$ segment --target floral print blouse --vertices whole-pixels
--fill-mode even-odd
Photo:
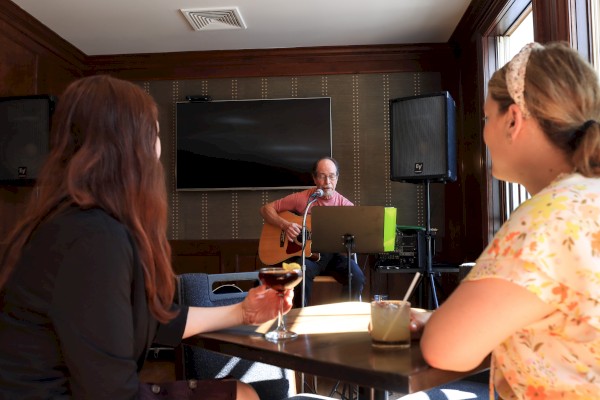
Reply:
[[[513,213],[478,259],[476,265],[465,279],[470,281],[488,278],[500,278],[524,287],[545,302],[556,307],[556,311],[539,321],[516,332],[494,349],[492,357],[491,380],[501,399],[600,399],[600,179],[586,178],[579,174],[561,175],[544,189],[523,204]]]

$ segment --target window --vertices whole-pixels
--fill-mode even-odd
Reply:
[[[534,41],[533,15],[531,2],[521,1],[512,3],[509,11],[492,26],[483,38],[485,74],[485,82],[484,87],[487,91],[487,83],[493,73],[507,63],[525,44]],[[488,152],[486,161],[487,167],[488,195],[488,232],[490,239],[498,230],[516,208],[530,196],[522,185],[497,180],[491,173],[491,167],[492,161]]]
[[[526,43],[536,40],[541,42],[559,40],[566,40],[586,58],[590,60],[600,75],[600,0],[557,0],[553,1],[539,0],[505,0],[498,3],[503,5],[500,11],[494,13],[486,26],[481,38],[481,48],[483,75],[482,89],[487,91],[487,83],[493,73],[511,59],[514,54]],[[489,241],[517,206],[530,197],[525,188],[520,185],[498,181],[491,174],[491,160],[488,153],[485,160],[486,166],[487,201],[488,219],[486,227]],[[539,14],[534,17],[532,8]],[[484,92],[482,100],[486,97]]]
[[[591,61],[595,67],[600,76],[600,24],[597,22],[600,21],[600,0],[590,0],[590,16],[589,20],[591,27],[591,49],[592,47]]]
[[[533,14],[530,8],[525,14],[523,18],[519,19],[509,30],[506,35],[496,37],[496,47],[498,64],[502,66],[511,60],[513,56],[517,54],[522,47],[529,43],[534,41],[533,24]],[[504,215],[502,219],[506,220],[515,209],[523,202],[531,197],[524,186],[516,183],[506,182],[500,182],[500,193],[503,193],[503,211]]]

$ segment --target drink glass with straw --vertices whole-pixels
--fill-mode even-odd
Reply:
[[[374,346],[379,347],[388,348],[392,347],[399,348],[406,348],[410,347],[411,337],[409,328],[411,304],[407,301],[416,286],[421,273],[417,273],[407,291],[403,300],[389,300],[373,301],[371,304],[371,335]]]

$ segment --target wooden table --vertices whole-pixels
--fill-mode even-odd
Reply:
[[[386,399],[385,391],[409,393],[427,389],[460,379],[489,368],[489,359],[475,369],[467,372],[455,372],[431,368],[423,359],[418,343],[414,340],[410,349],[392,349],[382,350],[372,346],[368,330],[370,315],[370,304],[366,302],[346,302],[292,309],[286,316],[286,327],[298,334],[298,338],[277,343],[269,342],[263,338],[262,334],[274,327],[275,323],[271,321],[258,327],[242,326],[214,332],[199,334],[184,340],[184,344],[201,347],[224,354],[275,365],[301,372],[359,385],[359,398],[372,399]]]

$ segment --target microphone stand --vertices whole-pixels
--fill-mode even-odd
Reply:
[[[309,200],[303,215],[302,230],[301,239],[302,237],[302,252],[301,256],[302,268],[302,306],[300,307],[305,308],[305,288],[306,284],[305,278],[306,266],[305,262],[306,258],[305,254],[306,240],[306,222],[308,211],[311,205],[317,200],[319,196],[315,196],[314,193]]]
[[[302,249],[301,257],[302,269],[302,303],[301,308],[305,308],[306,294],[305,296],[306,280],[305,278],[306,266],[305,262],[306,258],[305,254],[306,240],[306,222],[308,211],[310,207],[322,194],[318,195],[319,191],[315,191],[310,197],[303,215],[302,227],[302,231],[301,235],[302,243],[301,249]],[[304,390],[305,382],[305,376],[304,372],[301,372],[301,386]],[[316,387],[316,380],[315,382],[315,389]],[[316,390],[313,391],[316,392]]]

